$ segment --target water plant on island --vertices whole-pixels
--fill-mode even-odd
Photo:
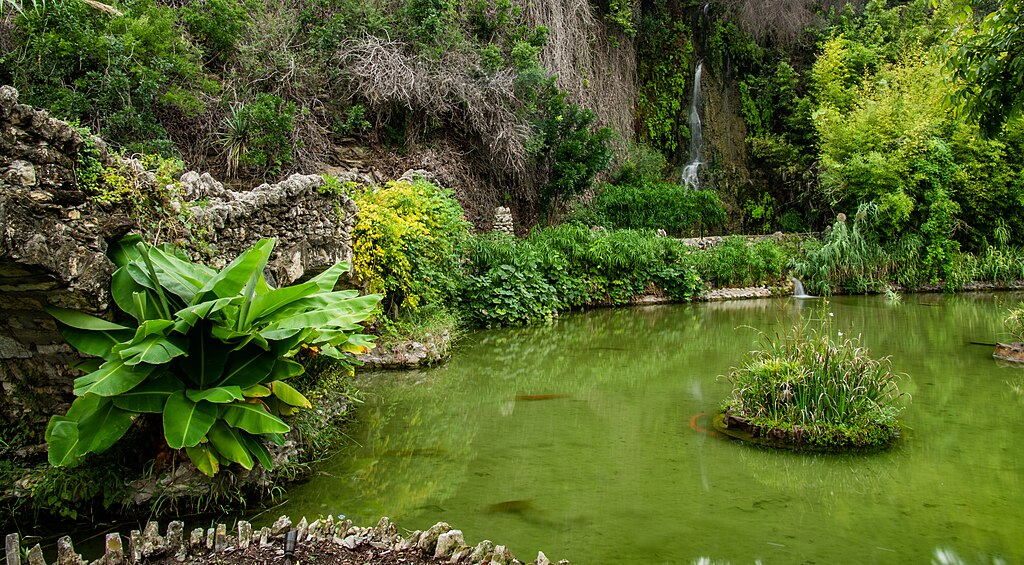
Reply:
[[[732,436],[778,447],[831,451],[887,446],[899,437],[900,429],[897,417],[901,409],[898,403],[903,394],[898,387],[899,376],[893,371],[889,358],[873,359],[858,337],[851,337],[838,330],[833,337],[830,312],[819,327],[797,326],[788,334],[765,340],[765,348],[750,353],[741,365],[731,371],[727,378],[733,385],[733,391],[716,423],[720,430]]]
[[[300,350],[314,348],[324,355],[346,361],[348,353],[363,352],[372,344],[358,323],[371,316],[380,300],[380,295],[361,295],[355,290],[334,291],[336,281],[349,267],[342,261],[304,283],[274,289],[262,275],[274,246],[274,239],[263,239],[219,271],[192,262],[168,247],[158,248],[146,244],[133,235],[112,246],[111,258],[118,267],[112,278],[111,294],[124,319],[116,323],[72,310],[49,308],[68,342],[90,358],[80,365],[88,373],[74,381],[75,400],[65,415],[52,417],[46,432],[49,462],[56,466],[76,466],[90,453],[102,453],[122,438],[146,414],[155,414],[168,448],[185,451],[198,470],[211,476],[232,462],[251,469],[256,461],[269,471],[273,464],[264,440],[280,444],[291,427],[282,419],[310,406],[309,401],[284,380],[302,374],[305,368],[293,358]]]

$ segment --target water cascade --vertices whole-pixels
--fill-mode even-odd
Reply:
[[[791,277],[793,285],[793,298],[815,298],[812,296],[807,294],[803,285],[797,278]]]
[[[699,169],[703,163],[703,145],[702,124],[700,116],[700,109],[702,101],[701,86],[702,63],[698,63],[695,71],[693,97],[689,117],[689,124],[691,136],[690,141],[690,161],[684,168],[682,174],[682,183],[692,189],[699,189]]]

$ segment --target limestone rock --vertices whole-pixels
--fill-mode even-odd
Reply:
[[[499,545],[495,547],[490,559],[491,565],[511,565],[514,560],[514,556],[506,546]]]
[[[465,545],[465,540],[462,531],[458,530],[453,530],[440,534],[437,539],[434,554],[434,558],[447,558],[451,556],[457,548]]]
[[[495,546],[491,540],[483,540],[477,544],[470,556],[469,561],[473,563],[480,563],[489,557],[495,549]]]
[[[283,535],[291,529],[292,524],[291,519],[287,516],[281,515],[274,523],[271,527],[271,534],[274,536],[279,536]]]
[[[511,210],[507,207],[497,207],[494,211],[494,221],[492,231],[513,235],[514,235],[514,222]]]
[[[550,559],[540,550],[537,557],[535,561],[535,565],[552,565]]]
[[[438,522],[424,533],[418,542],[419,549],[425,553],[431,554],[435,551],[438,541],[440,535],[451,530],[450,526],[446,523],[442,522]]]

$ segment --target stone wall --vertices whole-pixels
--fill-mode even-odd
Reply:
[[[305,517],[296,523],[284,515],[271,526],[255,530],[247,521],[238,521],[236,536],[224,523],[208,529],[197,528],[187,536],[182,522],[169,522],[165,535],[161,536],[156,522],[149,522],[144,531],[133,530],[125,541],[119,533],[106,533],[104,555],[90,564],[95,565],[134,565],[146,563],[186,563],[198,564],[274,562],[306,562],[300,558],[308,554],[313,562],[332,562],[331,545],[365,554],[357,561],[371,563],[375,552],[384,555],[393,552],[407,557],[392,556],[388,563],[408,561],[417,563],[433,559],[455,564],[524,565],[505,547],[485,539],[474,546],[467,545],[462,532],[441,521],[425,531],[415,531],[403,537],[386,516],[373,527],[357,527],[350,520],[329,516],[309,523]],[[39,544],[31,548],[26,559],[21,558],[21,542],[19,534],[8,534],[5,540],[6,565],[48,565]],[[56,565],[83,565],[90,563],[77,553],[70,538],[66,536],[58,539]],[[529,565],[552,565],[543,552],[538,552],[537,558]],[[564,559],[558,565],[569,565]]]
[[[208,174],[186,173],[177,184],[157,188],[155,177],[138,162],[113,155],[102,140],[85,135],[67,123],[50,117],[46,112],[18,103],[17,91],[7,85],[0,88],[0,422],[16,423],[26,440],[39,442],[49,415],[64,411],[71,399],[73,372],[69,366],[78,356],[64,341],[44,307],[50,305],[73,308],[99,315],[110,314],[109,281],[115,267],[106,256],[107,244],[131,232],[149,233],[149,240],[165,241],[173,230],[146,230],[120,206],[101,205],[88,197],[76,183],[76,171],[84,151],[90,150],[103,166],[129,171],[143,192],[161,190],[169,195],[167,222],[186,221],[193,237],[174,240],[195,258],[218,268],[263,237],[277,237],[277,246],[266,271],[267,280],[280,286],[310,276],[341,260],[351,261],[351,233],[358,209],[348,196],[327,193],[321,176],[295,175],[275,185],[265,184],[245,193],[228,190]]]

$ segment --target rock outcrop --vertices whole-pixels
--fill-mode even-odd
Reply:
[[[52,318],[42,310],[49,305],[78,309],[98,315],[109,314],[109,285],[114,266],[105,254],[109,243],[131,232],[143,233],[150,242],[174,242],[196,259],[218,268],[263,237],[277,238],[277,245],[265,275],[272,284],[284,285],[312,275],[339,261],[351,261],[351,232],[358,209],[349,197],[327,191],[323,177],[294,175],[277,184],[265,184],[245,193],[228,190],[208,174],[185,173],[177,183],[162,187],[140,162],[112,154],[103,141],[41,111],[19,103],[17,92],[9,86],[0,87],[0,420],[17,423],[29,440],[39,441],[49,415],[63,411],[71,399],[71,381],[75,375],[69,365],[79,357],[62,339]],[[79,176],[86,163],[125,173],[140,194],[161,193],[166,209],[156,229],[131,215],[128,206],[100,203],[79,185]]]

